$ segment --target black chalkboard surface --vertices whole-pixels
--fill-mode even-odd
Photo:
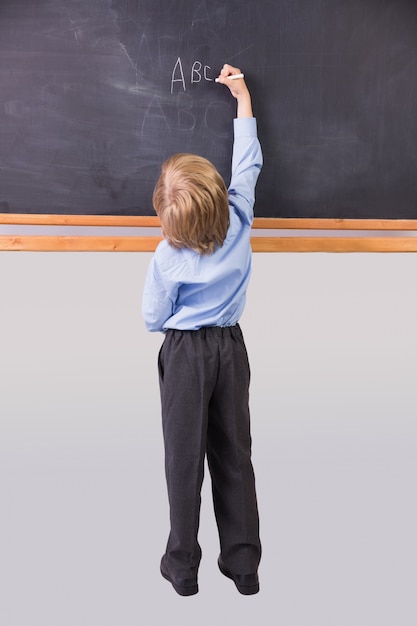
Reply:
[[[257,188],[256,215],[266,217],[415,219],[417,215],[417,2],[404,0],[260,0],[250,3],[232,0],[0,0],[0,213],[24,213],[112,215],[152,215],[151,193],[162,161],[176,151],[196,152],[210,158],[228,180],[235,104],[227,89],[213,81],[225,61],[242,68],[251,89],[265,163]]]

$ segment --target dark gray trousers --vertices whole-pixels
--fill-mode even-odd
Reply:
[[[165,569],[175,578],[190,579],[196,576],[201,557],[201,548],[197,540],[205,455],[211,476],[214,508],[220,541],[220,551],[223,563],[232,572],[238,574],[251,574],[257,572],[261,554],[258,513],[253,469],[251,461],[251,443],[249,405],[250,368],[241,329],[238,325],[226,328],[209,327],[194,331],[168,330],[158,358],[165,453],[165,466],[170,512],[171,529],[163,561]]]

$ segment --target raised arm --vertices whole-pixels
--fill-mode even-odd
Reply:
[[[231,179],[229,187],[229,202],[242,221],[249,225],[253,222],[253,208],[255,197],[255,187],[262,164],[262,152],[257,136],[257,128],[256,121],[253,115],[250,93],[243,78],[231,78],[241,73],[240,69],[229,65],[225,63],[216,81],[227,86],[233,96],[237,101],[237,117],[234,121],[234,140]]]

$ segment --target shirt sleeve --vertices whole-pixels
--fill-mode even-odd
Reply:
[[[167,283],[158,265],[157,250],[150,262],[145,282],[142,299],[142,313],[147,331],[155,332],[164,332],[163,327],[166,320],[172,316],[176,297],[175,288]]]
[[[232,168],[231,179],[229,187],[229,202],[243,221],[250,225],[253,221],[253,209],[255,198],[255,187],[263,162],[261,147],[257,135],[257,126],[255,118],[236,118],[234,121],[234,142],[232,160]]]

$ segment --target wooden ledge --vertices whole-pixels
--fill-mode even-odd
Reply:
[[[417,252],[417,238],[409,237],[278,237],[252,237],[251,241],[253,252],[398,252]],[[78,237],[66,236],[0,236],[0,250],[7,251],[72,252],[153,252],[161,239],[160,237],[118,237],[108,236],[98,237],[82,236]]]

